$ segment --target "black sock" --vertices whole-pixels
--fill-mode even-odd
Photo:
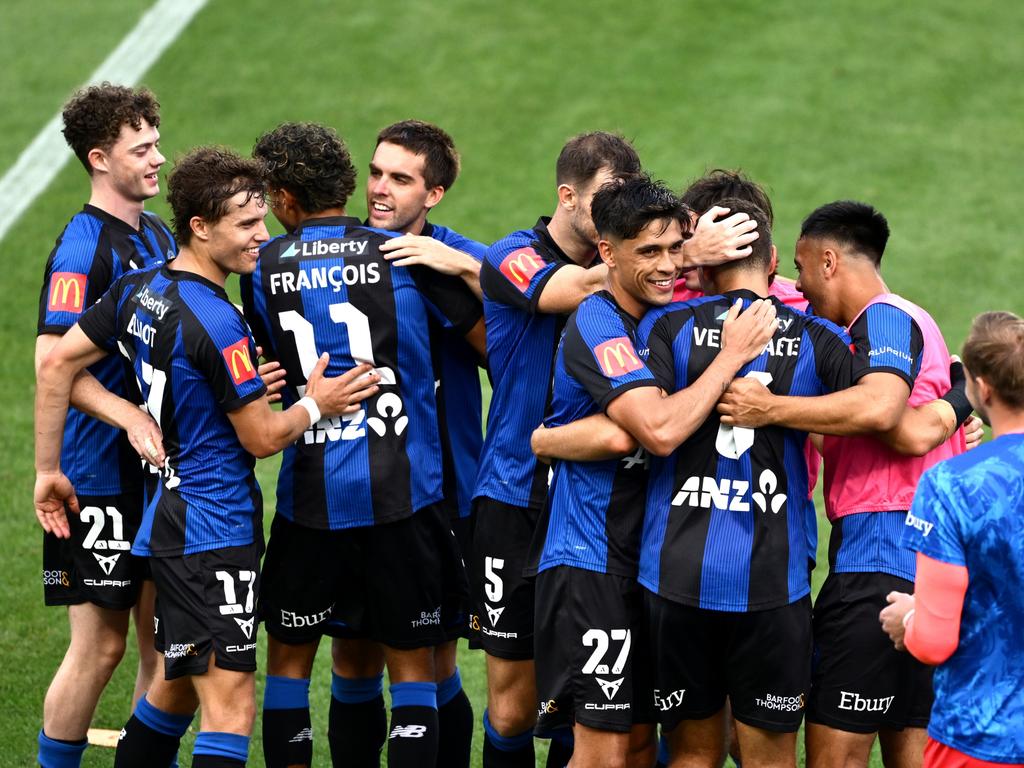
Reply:
[[[115,768],[130,768],[150,766],[170,766],[177,756],[181,736],[186,732],[193,718],[193,715],[176,715],[162,711],[151,705],[143,695],[139,700],[132,716],[121,732],[115,755],[114,764]]]
[[[192,761],[192,768],[244,768],[246,763],[237,759],[221,755],[194,755]]]
[[[309,707],[309,679],[296,679],[267,675],[265,688],[262,720],[264,757],[267,768],[285,768],[296,765],[310,766],[313,758],[313,738]]]
[[[468,697],[462,687],[460,674],[457,668],[453,676],[439,683],[437,693],[439,735],[438,740],[438,749],[437,768],[469,768],[474,723],[472,706]]]
[[[387,736],[387,718],[382,691],[383,675],[359,679],[347,679],[332,673],[332,696],[330,705],[328,735],[332,764],[349,768],[379,768],[381,751]]]
[[[485,734],[483,753],[483,768],[534,768],[535,758],[532,729],[518,735],[505,737],[501,736],[491,725],[486,709],[483,718]]]
[[[438,714],[436,700],[437,683],[432,682],[407,682],[392,684],[389,689],[392,702],[390,730],[388,738],[388,768],[420,768],[434,765],[437,759],[438,745]]]
[[[572,728],[562,728],[553,732],[551,737],[547,761],[546,768],[565,768],[573,754],[574,748],[574,742]]]

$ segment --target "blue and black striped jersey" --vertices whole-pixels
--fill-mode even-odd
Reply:
[[[483,439],[482,422],[482,396],[479,374],[480,356],[461,336],[445,328],[434,319],[430,318],[431,339],[436,379],[439,383],[437,403],[443,456],[443,471],[444,505],[450,518],[467,517],[470,513]],[[448,228],[427,222],[421,234],[430,237],[482,261],[487,248],[484,244],[467,238]]]
[[[227,414],[264,395],[266,389],[255,368],[255,343],[243,317],[230,301],[223,288],[198,275],[164,266],[129,273],[116,281],[111,288],[82,318],[79,326],[96,345],[112,353],[120,351],[148,409],[161,428],[167,460],[160,479],[150,487],[142,522],[131,551],[139,556],[168,557],[249,544],[262,535],[262,498],[253,470],[256,461],[241,444]]]
[[[122,220],[92,205],[86,205],[65,227],[47,261],[40,298],[37,333],[63,335],[77,322],[85,311],[99,299],[115,280],[128,271],[159,264],[174,257],[177,245],[166,225],[154,214],[142,212],[139,231]],[[61,456],[61,466],[79,493],[87,495],[116,495],[143,487],[143,475],[138,457],[123,432],[70,407],[68,413]],[[133,389],[126,386],[123,369],[118,360],[107,358],[89,367],[89,372],[109,390],[124,397]]]
[[[624,458],[587,462],[559,461],[555,463],[546,510],[546,531],[537,571],[562,565],[636,578],[647,480],[647,456],[643,448]],[[556,359],[551,417],[544,422],[548,426],[560,426],[606,410],[610,402],[629,389],[658,386],[651,371],[646,367],[647,348],[637,340],[637,321],[623,310],[610,293],[603,291],[584,300],[568,320]]]
[[[666,598],[688,605],[715,610],[743,612],[772,608],[792,603],[809,593],[808,545],[817,538],[808,528],[815,520],[808,492],[807,466],[804,457],[805,432],[775,426],[753,429],[724,427],[715,411],[669,458],[652,457],[641,551],[639,580],[644,586]],[[746,365],[737,375],[758,377],[775,395],[816,396],[850,386],[853,361],[846,332],[824,319],[804,314],[773,298],[778,315],[778,330],[759,357]],[[719,353],[723,322],[731,304],[740,297],[745,307],[758,297],[750,291],[735,291],[653,310],[642,321],[640,331],[650,350],[648,365],[666,392],[676,391],[693,383]]]
[[[288,373],[282,399],[287,406],[301,397],[308,377],[321,353],[331,354],[327,375],[339,375],[361,361],[371,363],[381,375],[380,390],[355,414],[321,420],[284,452],[277,488],[277,512],[300,525],[317,529],[338,529],[375,525],[405,518],[442,497],[442,464],[428,319],[432,315],[459,334],[465,334],[480,320],[480,303],[460,279],[438,274],[424,267],[396,267],[384,258],[378,247],[395,234],[366,227],[352,217],[326,217],[307,220],[291,235],[278,237],[263,246],[257,271],[241,280],[244,311],[268,357],[279,360]]]
[[[547,231],[549,219],[541,218],[533,229],[516,231],[491,245],[487,250],[481,272],[487,335],[488,364],[492,385],[492,396],[475,495],[487,497],[513,506],[541,510],[547,495],[548,467],[537,461],[530,448],[530,434],[548,415],[555,354],[566,316],[538,312],[538,300],[545,284],[558,269],[573,262],[562,252]]]

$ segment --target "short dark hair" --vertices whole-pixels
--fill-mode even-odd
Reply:
[[[963,362],[971,376],[983,378],[1005,405],[1015,409],[1024,408],[1024,319],[1011,312],[995,311],[984,313],[975,318],[962,351]]]
[[[751,254],[743,258],[721,264],[715,267],[716,273],[732,269],[765,271],[771,263],[772,232],[768,214],[762,209],[751,201],[744,198],[732,197],[727,197],[716,201],[716,205],[729,208],[732,213],[746,213],[757,225],[758,238],[749,244]]]
[[[239,193],[247,193],[245,204],[254,196],[264,197],[266,189],[263,168],[255,160],[244,158],[227,148],[207,146],[195,148],[177,160],[168,178],[168,201],[172,209],[174,234],[179,245],[189,245],[192,235],[190,220],[197,216],[212,224],[224,217],[229,211],[229,200]]]
[[[601,237],[612,236],[622,240],[633,239],[653,221],[672,220],[678,221],[684,236],[690,232],[690,211],[663,182],[653,180],[646,174],[604,184],[594,195],[591,205],[591,215],[596,229]]]
[[[754,204],[764,213],[768,224],[773,226],[774,216],[771,201],[765,189],[747,176],[740,170],[714,169],[691,183],[681,195],[682,201],[699,214],[703,214],[726,198],[737,198]]]
[[[382,129],[377,136],[377,145],[386,142],[398,145],[417,155],[424,156],[424,181],[428,189],[440,186],[445,190],[451,189],[457,178],[460,170],[460,159],[454,143],[450,135],[439,127],[427,122],[409,119],[395,123]]]
[[[77,91],[64,106],[62,116],[64,125],[62,132],[68,144],[90,175],[93,170],[88,159],[89,152],[96,147],[108,153],[118,139],[122,126],[129,125],[136,130],[141,130],[143,119],[155,128],[160,126],[160,106],[152,92],[145,88],[131,88],[104,82]]]
[[[260,136],[253,149],[253,156],[262,164],[267,182],[273,188],[287,189],[306,213],[316,213],[332,208],[344,208],[355,188],[357,173],[348,149],[334,129],[320,124],[286,122]]]
[[[642,173],[639,156],[631,144],[621,135],[600,131],[575,135],[563,147],[556,163],[556,185],[566,184],[580,186],[590,182],[598,172],[605,168],[610,169],[616,178],[624,178]]]
[[[804,220],[801,227],[800,238],[830,238],[842,245],[850,247],[859,253],[871,259],[876,265],[880,264],[890,233],[888,222],[882,213],[868,204],[850,200],[843,200],[830,203],[817,208]]]

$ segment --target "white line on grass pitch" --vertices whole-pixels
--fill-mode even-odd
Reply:
[[[137,25],[89,78],[86,85],[107,81],[127,85],[135,85],[209,0],[158,0],[142,17]],[[58,111],[21,154],[15,163],[0,180],[0,241],[13,225],[58,174],[72,155],[61,134],[62,120]]]

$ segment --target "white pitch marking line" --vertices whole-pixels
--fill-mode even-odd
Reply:
[[[137,25],[89,78],[86,85],[107,81],[134,86],[177,38],[195,15],[207,4],[208,0],[158,0],[142,17]],[[61,135],[62,117],[59,111],[45,125],[0,180],[0,241],[40,194],[44,191],[73,155]]]

